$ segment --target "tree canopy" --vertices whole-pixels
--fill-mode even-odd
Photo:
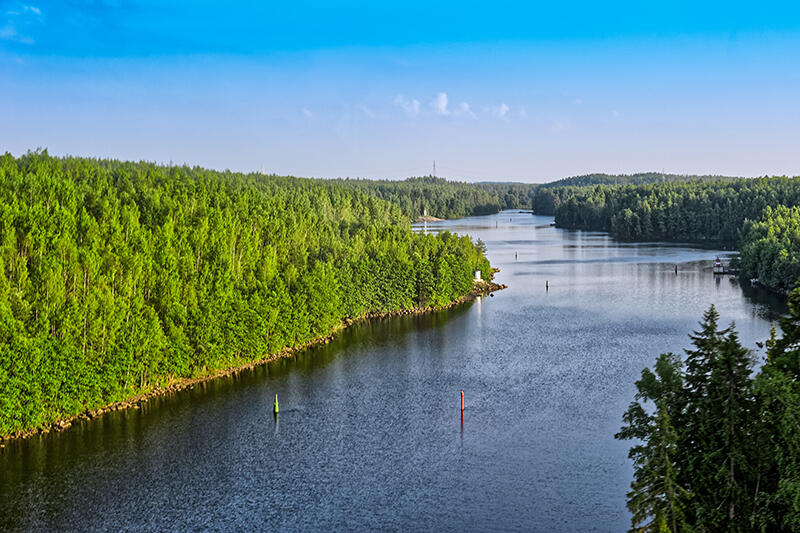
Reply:
[[[705,314],[700,329],[691,336],[693,348],[688,350],[685,363],[675,354],[661,354],[653,370],[643,370],[635,399],[623,417],[624,426],[615,437],[637,441],[629,451],[636,470],[628,497],[628,506],[632,514],[632,532],[787,532],[800,530],[800,427],[797,416],[800,411],[800,365],[798,355],[800,343],[800,292],[794,291],[790,298],[790,315],[780,320],[781,337],[774,330],[767,344],[767,359],[758,373],[753,376],[753,356],[740,343],[733,325],[721,331],[718,326],[719,315],[713,307]]]
[[[470,292],[476,269],[488,280],[490,264],[469,237],[443,233],[437,236],[414,234],[400,207],[341,184],[296,178],[212,171],[199,168],[76,158],[55,158],[39,151],[17,158],[5,153],[0,162],[0,434],[36,427],[186,378],[245,363],[328,334],[347,319],[382,312],[444,305]]]

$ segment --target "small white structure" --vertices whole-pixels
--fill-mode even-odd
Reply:
[[[475,273],[475,281],[482,281],[481,275],[481,271],[480,270],[476,270]]]
[[[721,261],[719,257],[717,257],[714,264],[713,271],[714,274],[723,274],[724,272],[724,268]]]

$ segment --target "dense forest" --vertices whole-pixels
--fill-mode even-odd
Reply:
[[[637,396],[623,417],[624,425],[616,438],[636,440],[629,453],[634,464],[635,474],[628,497],[628,507],[632,514],[632,532],[672,533],[687,532],[800,532],[800,331],[800,292],[794,291],[790,298],[790,315],[780,320],[781,336],[774,331],[766,344],[766,360],[758,373],[753,375],[754,360],[751,353],[741,345],[733,325],[719,330],[719,317],[713,306],[704,316],[700,329],[691,336],[692,348],[686,351],[685,363],[677,354],[665,353],[659,357],[653,370],[645,369],[636,385]]]
[[[624,174],[613,174],[597,173],[565,178],[540,185],[541,188],[578,187],[600,185],[640,185],[665,182],[687,182],[710,181],[728,181],[738,178],[718,175],[695,175],[671,174],[652,172]]]
[[[659,183],[707,182],[718,181],[731,181],[737,178],[714,175],[685,175],[649,172],[643,173],[611,175],[600,173],[570,177],[539,185],[534,192],[533,208],[538,215],[555,216],[558,207],[572,196],[579,195],[587,191],[586,187],[593,187],[599,185],[641,185]]]
[[[742,277],[746,279],[757,278],[763,285],[783,291],[791,290],[800,281],[800,207],[788,207],[780,205],[774,208],[767,206],[760,221],[746,221],[741,236],[739,265]]]
[[[800,179],[776,177],[769,178],[680,183],[665,183],[637,186],[604,186],[586,187],[569,191],[569,196],[556,208],[555,222],[560,227],[608,231],[616,238],[624,240],[658,240],[704,242],[735,246],[745,221],[759,219],[767,206],[796,205],[800,199]]]
[[[409,178],[403,181],[351,179],[326,180],[326,182],[355,189],[367,194],[397,204],[406,216],[415,219],[423,215],[426,209],[428,215],[445,219],[459,218],[466,216],[492,214],[504,209],[531,209],[535,185],[515,183],[467,183],[428,176]]]
[[[0,160],[0,435],[37,426],[186,378],[245,363],[328,334],[348,319],[381,312],[447,304],[471,291],[476,269],[488,280],[490,268],[481,244],[445,232],[437,236],[414,234],[400,207],[341,184],[257,174],[247,175],[185,167],[77,158],[53,158],[43,151],[16,158],[6,152]]]

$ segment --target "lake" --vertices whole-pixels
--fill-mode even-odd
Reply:
[[[624,500],[632,475],[626,443],[613,440],[642,368],[651,365],[661,351],[681,352],[709,304],[715,304],[725,325],[734,320],[744,345],[763,358],[755,343],[768,337],[771,322],[786,309],[777,297],[710,273],[714,258],[726,252],[673,244],[619,243],[602,233],[561,230],[550,226],[553,219],[516,212],[427,224],[424,231],[448,230],[482,239],[505,290],[445,312],[365,322],[340,333],[333,342],[259,368],[151,401],[139,408],[77,423],[65,432],[7,444],[0,452],[0,530],[219,530],[577,531],[620,532],[630,527]],[[276,393],[282,407],[277,419],[271,411]],[[459,396],[463,388],[466,407],[462,419]]]

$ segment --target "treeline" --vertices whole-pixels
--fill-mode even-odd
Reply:
[[[445,233],[435,236],[414,234],[399,207],[349,187],[311,180],[116,161],[49,157],[45,151],[16,158],[7,153],[0,158],[0,435],[35,427],[183,379],[248,362],[331,333],[346,319],[375,313],[446,304],[471,291],[476,269],[488,280],[490,267],[480,248],[467,238]]]
[[[756,278],[764,285],[782,291],[788,291],[794,288],[800,278],[800,207],[789,207],[781,205],[774,208],[770,207],[766,208],[761,219],[757,221],[747,221],[741,233],[739,266],[743,278]]]
[[[597,173],[571,177],[566,178],[543,184],[539,187],[545,188],[578,187],[600,185],[638,185],[665,182],[686,182],[709,181],[729,181],[737,178],[718,175],[695,175],[671,174],[652,172],[624,174],[613,174]]]
[[[555,222],[559,227],[607,231],[616,238],[623,240],[662,240],[718,243],[732,246],[736,244],[745,221],[759,219],[766,206],[795,205],[800,201],[800,179],[775,178],[739,179],[730,181],[674,182],[635,186],[601,186],[556,190],[561,196],[555,211]]]
[[[409,178],[403,181],[351,179],[325,180],[338,185],[355,189],[399,206],[404,214],[413,219],[421,217],[426,209],[429,216],[448,219],[496,213],[504,209],[532,209],[534,185],[514,183],[482,183],[478,184],[453,181],[428,176]]]
[[[719,316],[713,307],[705,314],[700,330],[691,335],[693,348],[686,351],[685,365],[677,354],[665,353],[659,357],[653,370],[645,369],[636,385],[638,393],[623,418],[625,425],[615,437],[638,441],[629,451],[635,471],[628,498],[628,507],[632,514],[631,532],[753,532],[775,533],[800,531],[800,339],[800,292],[793,292],[790,299],[791,315],[780,320],[781,337],[774,332],[767,342],[767,358],[757,375],[752,376],[753,360],[751,353],[741,345],[733,325],[723,330],[718,327]]]
[[[616,186],[628,185],[632,186],[659,183],[709,182],[734,180],[737,178],[715,175],[685,175],[648,172],[643,173],[611,175],[599,173],[570,177],[539,185],[534,192],[534,209],[537,215],[555,216],[558,207],[576,194],[580,196],[587,191],[586,187],[591,187],[599,185]]]

